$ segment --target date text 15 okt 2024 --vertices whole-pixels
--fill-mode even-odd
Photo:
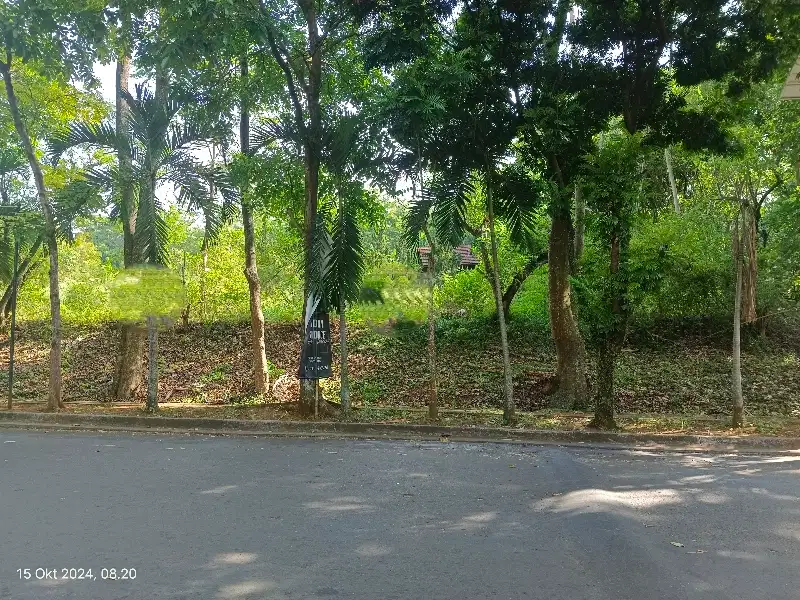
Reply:
[[[98,570],[79,568],[50,568],[39,567],[35,568],[20,568],[16,571],[20,580],[63,580],[86,581],[130,581],[136,579],[137,573],[136,568],[102,568]]]

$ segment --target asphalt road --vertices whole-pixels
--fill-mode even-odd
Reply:
[[[677,599],[798,600],[800,592],[800,454],[773,456],[726,456],[665,454],[568,448],[414,442],[376,442],[0,431],[0,599],[51,599],[214,600],[353,598],[368,600],[598,599],[665,600]]]

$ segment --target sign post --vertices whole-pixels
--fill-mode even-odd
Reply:
[[[306,306],[305,333],[301,356],[299,379],[317,380],[331,376],[331,341],[329,315],[320,305],[320,301],[312,292],[307,299]],[[315,380],[315,419],[318,415],[318,385]]]

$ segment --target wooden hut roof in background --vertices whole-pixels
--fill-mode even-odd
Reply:
[[[453,248],[454,254],[458,255],[460,268],[473,268],[479,264],[479,260],[471,253],[471,247],[467,245],[461,245]],[[420,258],[423,268],[427,268],[428,264],[428,257],[430,253],[430,247],[420,247],[419,249]]]

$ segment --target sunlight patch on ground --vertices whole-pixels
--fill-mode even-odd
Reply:
[[[462,518],[462,520],[449,527],[450,530],[475,530],[485,528],[489,523],[497,518],[498,513],[494,511],[489,511],[466,516]]]
[[[800,543],[800,526],[796,523],[788,522],[783,524],[783,526],[775,530],[776,535],[781,537],[790,539]]]
[[[321,510],[327,512],[336,512],[355,511],[370,510],[375,507],[365,503],[363,499],[358,497],[338,497],[323,501],[305,502],[303,506],[310,509]]]
[[[755,488],[750,488],[750,492],[759,495],[764,496],[773,500],[783,501],[796,502],[800,499],[796,496],[781,494],[777,494],[768,490],[761,488],[753,487]]]
[[[359,545],[355,552],[357,555],[365,557],[375,557],[388,555],[392,552],[391,548],[379,544],[371,543],[367,543]]]
[[[215,556],[210,563],[210,568],[215,568],[227,565],[243,565],[252,563],[257,559],[258,555],[254,553],[242,552],[233,552],[231,553],[222,553]]]
[[[568,512],[578,514],[597,512],[612,512],[618,509],[626,509],[643,510],[658,506],[680,504],[683,499],[682,494],[676,490],[668,489],[657,489],[626,491],[614,491],[599,489],[585,489],[571,492],[564,495],[543,499],[533,504],[533,510],[560,513]]]
[[[734,558],[744,560],[759,561],[763,561],[764,557],[759,555],[747,552],[737,551],[729,551],[721,550],[717,551],[717,555],[728,558]]]
[[[221,486],[200,492],[200,494],[206,495],[213,494],[223,494],[226,492],[231,491],[239,487],[236,485],[224,485],[226,486]]]
[[[706,493],[701,493],[696,496],[696,499],[700,502],[707,504],[712,504],[719,505],[725,503],[731,499],[727,496],[722,494],[710,492],[704,492]]]
[[[708,483],[712,483],[717,480],[716,476],[710,475],[698,475],[694,476],[682,477],[679,481],[680,484],[686,484],[690,483],[697,484]]]
[[[252,597],[256,594],[262,594],[267,591],[276,587],[275,583],[265,580],[249,580],[221,587],[216,596],[220,600],[238,600]],[[259,596],[262,600],[265,596]]]

